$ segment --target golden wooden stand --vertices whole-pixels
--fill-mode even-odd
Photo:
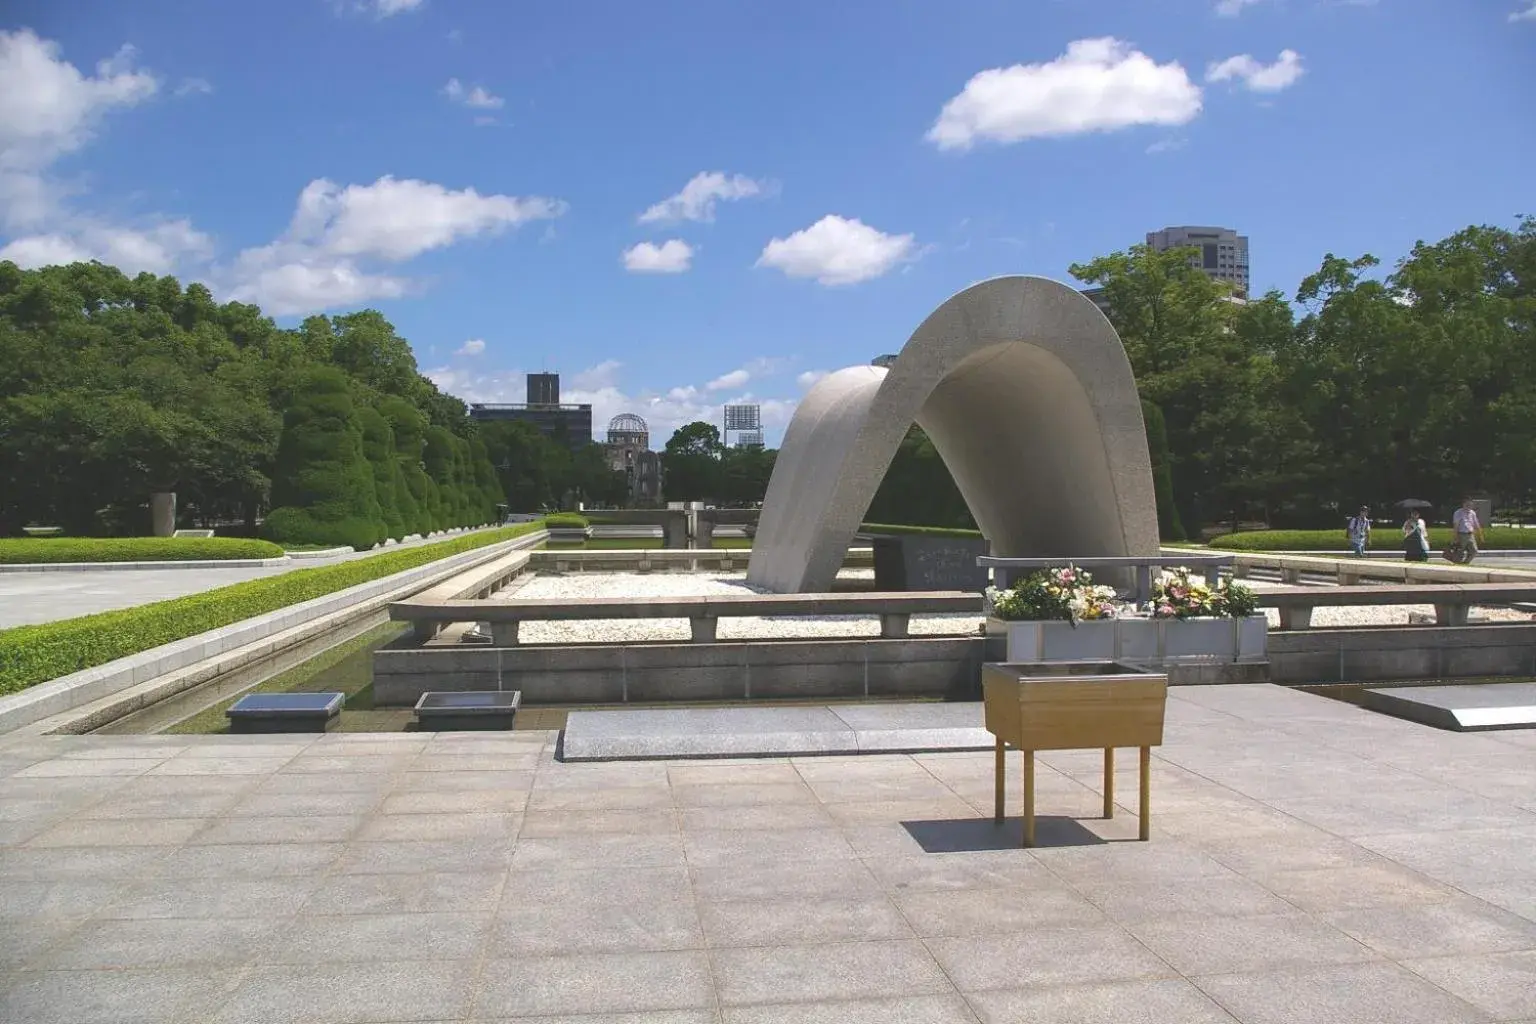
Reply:
[[[1114,807],[1114,748],[1135,746],[1140,751],[1139,838],[1144,842],[1150,838],[1150,747],[1162,744],[1167,688],[1167,675],[1110,663],[1052,663],[1030,664],[988,663],[983,668],[985,726],[995,737],[995,819],[1000,823],[1005,817],[1005,753],[1009,745],[1023,752],[1023,847],[1035,845],[1035,752],[1045,750],[1098,748],[1104,751],[1103,815],[1111,819]]]

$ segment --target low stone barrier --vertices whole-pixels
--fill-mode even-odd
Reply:
[[[1413,586],[1372,586],[1302,587],[1261,592],[1255,595],[1259,607],[1278,609],[1282,630],[1305,630],[1310,628],[1312,611],[1317,607],[1429,604],[1434,606],[1437,626],[1465,626],[1468,621],[1468,610],[1475,605],[1500,605],[1536,601],[1536,582],[1517,583],[1447,584]]]

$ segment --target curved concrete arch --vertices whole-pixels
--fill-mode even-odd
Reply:
[[[1114,329],[1093,303],[1068,285],[1040,277],[1016,276],[987,280],[955,294],[923,321],[890,367],[856,366],[828,375],[805,396],[786,432],[766,495],[749,565],[748,582],[778,592],[828,591],[851,541],[911,423],[921,425],[942,457],[994,553],[1007,556],[1155,555],[1158,545],[1155,497],[1139,398],[1128,358]]]

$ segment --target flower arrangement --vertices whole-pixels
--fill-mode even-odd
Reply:
[[[1039,570],[1017,580],[1007,589],[988,588],[986,594],[992,615],[1004,620],[1065,620],[1073,623],[1114,618],[1118,611],[1115,589],[1093,583],[1091,573],[1071,565],[1065,567]]]
[[[1163,573],[1153,585],[1151,599],[1145,609],[1155,618],[1170,618],[1183,619],[1199,617],[1240,618],[1254,614],[1257,606],[1255,595],[1250,588],[1232,581],[1220,581],[1215,587],[1191,577],[1191,569],[1180,567]]]

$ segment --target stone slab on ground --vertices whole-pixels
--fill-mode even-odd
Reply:
[[[1392,687],[1365,690],[1362,695],[1363,705],[1370,709],[1445,729],[1462,731],[1498,729],[1527,729],[1536,727],[1536,682],[1509,682],[1446,686]]]
[[[1153,750],[1153,839],[1136,843],[1134,757],[1122,762],[1117,816],[1101,820],[1099,752],[1042,753],[1037,778],[1040,848],[1021,850],[1018,816],[993,824],[991,751],[609,764],[560,764],[556,732],[0,737],[0,1022],[174,1024],[555,1021],[588,1024],[967,1024],[1010,1021],[1224,1024],[1445,1024],[1536,1019],[1530,975],[1536,960],[1536,797],[1530,785],[1536,730],[1452,733],[1279,686],[1182,687],[1169,692],[1165,745]]]
[[[815,707],[636,709],[570,712],[563,738],[562,761],[605,761],[651,759],[807,756],[880,752],[920,752],[992,750],[994,741],[982,726],[982,705],[978,702],[916,702]]]

